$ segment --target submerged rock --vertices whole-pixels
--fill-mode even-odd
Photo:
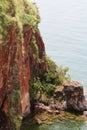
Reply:
[[[71,110],[72,112],[72,110],[82,112],[86,110],[87,110],[87,102],[86,102],[83,90],[83,85],[80,83],[76,81],[68,81],[64,83],[64,90],[66,103],[67,107],[67,110]]]

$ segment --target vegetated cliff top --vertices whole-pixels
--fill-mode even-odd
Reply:
[[[14,27],[17,26],[20,32],[21,35],[23,29],[23,25],[27,25],[25,24],[32,26],[37,26],[40,21],[40,19],[39,15],[38,10],[35,4],[32,3],[28,0],[0,0],[0,43],[1,45],[4,41],[4,38],[6,38],[7,32],[8,27],[12,27],[10,26]],[[23,40],[23,37],[22,38]]]

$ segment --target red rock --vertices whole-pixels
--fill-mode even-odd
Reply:
[[[35,34],[33,34],[32,30],[33,29],[28,26],[24,26],[24,43],[22,44],[19,39],[19,42],[18,39],[17,28],[9,28],[8,31],[8,35],[6,40],[7,44],[0,47],[0,109],[8,115],[9,112],[11,114],[10,117],[11,118],[12,118],[17,115],[21,116],[25,116],[30,113],[30,94],[29,87],[30,89],[29,83],[29,81],[33,76],[38,77],[36,76],[41,76],[41,73],[37,71],[36,75],[33,75],[31,66],[34,65],[34,68],[38,70],[39,70],[39,66],[42,71],[42,75],[46,70],[45,55],[44,56],[45,52],[44,44],[40,35],[40,34],[36,28]],[[32,37],[32,35],[35,35],[37,42],[39,57],[43,62],[39,63],[36,61],[35,60],[37,59],[33,59],[33,56],[34,52],[30,54],[29,49],[30,48],[33,50],[32,46],[30,45],[30,41]],[[24,54],[23,52],[24,50]],[[31,60],[32,57],[32,61]],[[35,63],[33,62],[35,61]],[[32,62],[32,64],[30,63]]]
[[[35,78],[38,76],[42,77],[46,69],[45,49],[44,44],[42,38],[38,29],[38,23],[40,22],[38,10],[36,6],[27,0],[22,0],[24,1],[18,0],[19,1],[11,0],[5,0],[5,3],[4,1],[0,1],[0,11],[1,9],[0,16],[0,111],[5,114],[1,114],[6,116],[3,117],[7,117],[9,122],[10,120],[15,129],[19,130],[22,119],[22,117],[28,115],[30,112],[30,88],[29,83],[30,79]],[[35,43],[33,42],[33,38],[35,39]],[[0,114],[0,116],[0,121],[2,118]],[[3,126],[0,126],[0,130],[1,128]],[[6,5],[6,6],[3,5],[7,4]]]

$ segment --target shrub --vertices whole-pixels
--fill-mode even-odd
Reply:
[[[67,75],[67,73],[69,69],[68,67],[64,67],[64,69],[62,66],[58,66],[60,67],[57,67],[57,75],[59,83],[60,84],[64,84],[62,83],[66,80],[70,80],[70,77],[68,73]]]
[[[47,57],[46,60],[48,71],[49,72],[45,73],[44,77],[46,81],[47,82],[52,84],[57,85],[63,84],[64,81],[70,79],[69,75],[67,75],[68,69],[69,71],[68,67],[62,68],[64,67],[60,66],[58,67],[55,63],[55,62],[50,59],[52,58]]]
[[[30,94],[31,100],[35,100],[37,95],[39,92],[42,93],[43,88],[42,84],[40,80],[40,78],[35,78],[31,80],[30,80],[29,84],[30,82]]]
[[[45,81],[41,81],[41,79],[39,78],[35,78],[37,79],[33,78],[35,79],[30,80],[30,93],[31,101],[37,100],[36,99],[38,92],[40,96],[44,93],[44,94],[48,96],[52,96],[54,89],[55,89],[55,85],[52,84]]]
[[[23,41],[23,26],[25,25],[29,25],[30,27],[34,27],[36,26],[37,28],[39,21],[40,23],[40,18],[39,14],[38,9],[35,4],[32,3],[28,0],[0,0],[0,44],[4,43],[5,38],[6,39],[8,32],[8,28],[11,27],[11,28],[16,27],[18,28],[20,39],[22,43]]]
[[[30,90],[31,100],[35,100],[36,97],[39,92],[41,96],[42,92],[43,93],[47,95],[48,96],[53,96],[53,93],[56,87],[57,86],[63,84],[64,81],[69,79],[69,76],[67,74],[68,69],[67,67],[63,68],[62,66],[58,67],[57,66],[48,56],[46,59],[46,60],[48,71],[44,74],[43,78],[40,77],[32,79],[30,82]]]

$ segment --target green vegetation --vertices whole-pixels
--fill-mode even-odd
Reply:
[[[9,113],[8,113],[11,120],[14,125],[15,123],[15,130],[19,130],[22,119],[21,110],[19,109],[21,105],[21,101],[20,96],[21,93],[19,89],[14,89],[16,90],[13,90],[9,96],[10,102],[10,106]],[[19,113],[19,114],[18,115],[18,113]]]
[[[10,27],[14,27],[17,26],[19,30],[19,35],[21,39],[21,42],[23,42],[23,35],[22,33],[23,29],[23,25],[28,24],[30,26],[38,26],[36,25],[40,22],[40,18],[39,15],[38,10],[35,4],[33,4],[30,2],[28,1],[30,0],[0,0],[0,44],[2,44],[3,43],[5,38],[6,38],[8,32],[8,28]]]
[[[68,74],[67,76],[68,69],[69,71],[68,67],[62,68],[64,67],[60,66],[59,67],[55,64],[56,63],[52,61],[50,57],[46,57],[46,61],[48,69],[48,71],[45,75],[45,80],[49,83],[51,83],[57,85],[62,85],[64,81],[69,79],[70,78]]]
[[[25,6],[24,11],[23,20],[23,24],[27,24],[31,26],[35,26],[40,22],[40,18],[38,10],[35,4],[33,4],[30,2],[28,1],[30,0],[24,0],[24,8]]]
[[[36,30],[37,27],[39,22],[40,22],[40,18],[39,16],[38,9],[35,4],[32,3],[28,0],[0,0],[0,48],[3,46],[9,50],[8,55],[15,53],[15,49],[16,49],[17,45],[13,45],[14,47],[14,51],[12,48],[12,46],[10,48],[11,43],[10,42],[17,44],[22,44],[22,55],[23,57],[25,53],[24,42],[23,29],[24,25],[27,25],[33,29],[33,33],[35,33],[34,30]],[[10,67],[11,73],[12,71],[12,76],[10,77],[8,82],[13,82],[14,86],[10,86],[14,88],[11,88],[11,93],[9,93],[9,97],[10,107],[9,112],[8,114],[12,122],[15,126],[17,130],[19,130],[20,125],[22,120],[21,109],[21,88],[15,88],[17,87],[19,83],[18,84],[19,76],[18,72],[19,70],[18,65],[18,61],[16,58],[13,66],[12,64]],[[37,58],[39,54],[38,53],[38,47],[36,41],[33,39],[35,38],[34,35],[32,37],[33,41],[31,39],[31,46],[29,46],[29,50],[31,47],[31,51],[28,51],[32,54],[32,50],[33,46],[35,50],[35,54],[33,54],[33,58],[37,60],[39,58]],[[1,71],[5,70],[6,67],[7,69],[7,64],[3,64],[3,70]],[[16,55],[17,55],[20,53],[18,49]],[[23,68],[23,71],[26,71],[26,68]],[[10,62],[9,57],[8,59],[10,64],[11,60]],[[33,42],[34,40],[36,42]],[[12,50],[13,52],[11,53]],[[12,41],[13,40],[15,41]],[[8,49],[9,48],[11,49]]]
[[[57,65],[48,57],[46,57],[46,61],[48,70],[43,76],[44,77],[38,78],[40,77],[32,79],[30,82],[30,88],[31,100],[35,100],[36,98],[38,93],[42,94],[43,93],[47,95],[49,98],[49,96],[53,96],[53,93],[56,87],[63,84],[64,81],[69,79],[70,78],[67,74],[68,69],[67,67],[65,68],[61,67],[63,66],[57,67]]]
[[[32,37],[30,41],[29,49],[29,53],[32,54],[33,59],[38,60],[39,56],[39,50],[36,39],[35,34],[33,32]],[[31,47],[30,48],[30,46],[31,46]]]
[[[43,49],[39,51],[39,46],[36,39],[35,34],[35,32],[37,28],[37,26],[40,21],[38,10],[35,4],[33,4],[28,0],[0,0],[0,47],[5,44],[9,42],[11,38],[8,36],[8,32],[9,34],[11,29],[12,32],[10,32],[16,35],[15,36],[15,44],[22,44],[22,56],[24,59],[25,50],[23,42],[24,41],[23,34],[23,26],[25,25],[29,25],[29,27],[33,28],[32,37],[29,44],[28,49],[29,54],[31,62],[31,77],[34,77],[29,81],[30,87],[30,94],[31,100],[35,100],[37,96],[38,92],[41,96],[41,94],[44,94],[49,97],[50,96],[52,96],[55,89],[57,85],[63,84],[64,81],[68,79],[67,73],[68,69],[68,68],[57,67],[55,63],[48,57],[46,57],[47,71],[42,77],[36,75],[42,75],[43,71],[42,68],[41,63],[43,63],[43,55],[45,56]],[[17,130],[19,129],[22,118],[21,115],[21,90],[15,86],[18,82],[19,75],[18,74],[18,63],[17,58],[13,66],[10,68],[13,75],[10,80],[13,81],[15,88],[14,90],[12,87],[12,90],[9,96],[10,105],[9,116],[13,123],[14,123]],[[26,68],[23,68],[23,71],[26,71]],[[5,66],[7,65],[3,65],[3,68],[7,67]],[[17,53],[20,53],[18,49]],[[16,29],[16,33],[18,34],[15,34],[15,31]],[[9,29],[9,33],[8,31]]]

